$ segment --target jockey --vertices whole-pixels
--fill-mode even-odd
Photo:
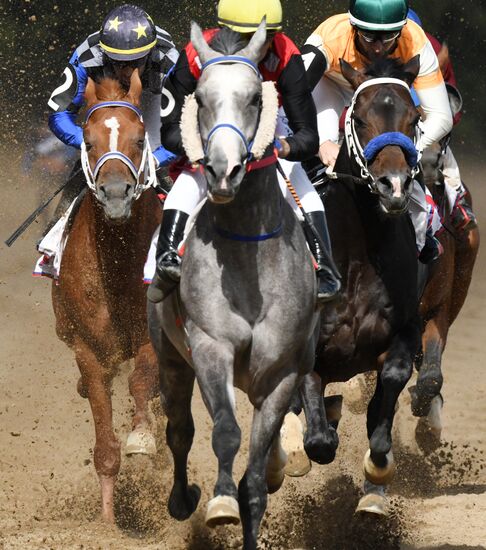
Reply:
[[[336,15],[326,20],[311,34],[302,50],[302,55],[318,112],[319,156],[324,165],[333,167],[339,153],[339,118],[345,106],[350,104],[354,91],[342,75],[339,60],[344,59],[356,69],[362,70],[368,62],[380,57],[387,56],[400,59],[404,63],[420,54],[420,70],[414,85],[427,119],[423,123],[422,147],[426,147],[447,135],[452,129],[452,117],[446,89],[435,52],[423,31],[416,23],[407,20],[408,0],[350,0],[349,13]],[[430,230],[424,235],[430,213],[425,194],[417,182],[414,187],[415,200],[411,202],[410,209],[416,232],[421,261],[426,262],[436,258],[440,253],[440,246]]]
[[[299,162],[311,158],[317,153],[318,143],[315,106],[305,76],[305,71],[300,52],[291,39],[282,32],[282,11],[280,0],[253,0],[243,3],[239,0],[220,0],[218,6],[218,25],[240,33],[244,40],[249,40],[266,15],[267,41],[268,52],[258,66],[264,80],[275,82],[281,103],[277,127],[280,164],[294,185],[304,207],[320,235],[319,241],[313,236],[307,235],[309,245],[317,263],[318,292],[319,303],[332,299],[340,289],[340,282],[333,273],[330,242],[323,204]],[[157,302],[180,280],[181,259],[178,253],[178,247],[183,237],[185,225],[190,214],[206,194],[207,184],[204,176],[200,171],[190,170],[186,167],[176,180],[165,202],[164,212],[156,254],[156,273],[148,294],[150,300]],[[195,90],[200,74],[200,63],[193,45],[189,43],[182,52],[166,83],[167,91],[174,96],[174,110],[163,117],[162,142],[169,150],[184,155],[179,124],[184,97]],[[284,195],[299,216],[299,209],[287,188],[284,179],[279,175],[279,182]],[[221,30],[217,28],[203,32],[208,43]],[[326,250],[321,249],[321,240]]]
[[[49,127],[56,137],[67,145],[80,149],[83,138],[82,128],[76,124],[77,115],[84,103],[84,94],[89,77],[96,80],[104,76],[110,76],[128,87],[133,70],[138,68],[143,86],[141,106],[145,125],[153,151],[156,167],[163,166],[174,160],[175,156],[160,145],[160,112],[168,103],[168,98],[163,95],[163,85],[165,77],[177,60],[178,53],[168,33],[154,24],[150,16],[143,10],[136,6],[127,4],[115,8],[106,16],[99,31],[92,34],[76,49],[64,71],[64,82],[53,91],[48,102],[51,111],[48,121]],[[64,190],[61,202],[67,207],[80,191],[79,182],[74,181],[75,189],[69,189],[70,185]]]
[[[451,217],[452,224],[457,230],[466,232],[478,226],[477,221],[471,206],[467,201],[466,197],[467,193],[462,181],[458,165],[450,147],[448,145],[444,151],[442,172],[444,176],[444,182],[452,188],[456,192],[457,197]],[[441,68],[444,80],[449,91],[456,94],[457,98],[462,106],[462,100],[458,91],[457,84],[453,68],[449,58],[447,58],[447,62]],[[442,49],[442,44],[433,36],[425,32],[437,56]],[[418,15],[410,8],[407,17],[422,27],[422,23]],[[455,115],[453,121],[455,125],[459,123],[462,115],[460,110]]]

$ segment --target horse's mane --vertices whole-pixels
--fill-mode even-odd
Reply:
[[[224,27],[214,36],[210,43],[212,49],[221,53],[224,55],[232,55],[240,51],[247,45],[247,41],[243,38],[241,34],[226,27]]]
[[[125,97],[127,92],[124,88],[119,81],[111,77],[105,76],[96,81],[96,95],[99,100],[105,101],[116,100],[120,100]]]
[[[373,61],[373,62],[366,66],[365,73],[367,75],[375,78],[382,77],[396,78],[402,80],[406,80],[407,71],[404,70],[404,64],[400,60],[392,58],[381,58]]]

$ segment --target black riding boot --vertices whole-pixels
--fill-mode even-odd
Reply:
[[[458,198],[451,214],[451,221],[454,228],[460,232],[468,233],[471,230],[477,228],[477,220],[470,204],[469,204],[465,192],[458,197]]]
[[[181,259],[178,253],[178,247],[182,240],[184,235],[184,230],[189,216],[181,210],[164,210],[157,246],[156,255],[156,272],[147,292],[147,296],[150,301],[157,303],[163,300],[176,286],[180,279],[180,273]]]
[[[340,290],[341,286],[340,279],[340,275],[333,261],[330,241],[325,214],[322,210],[307,213],[317,233],[317,237],[308,224],[304,222],[304,230],[309,246],[318,266],[317,271],[318,291],[317,298],[319,303],[327,302],[333,299]]]

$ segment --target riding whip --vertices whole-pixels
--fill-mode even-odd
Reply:
[[[36,219],[42,212],[61,191],[65,188],[67,184],[71,182],[73,178],[77,176],[82,170],[80,167],[76,172],[74,172],[70,178],[66,181],[42,204],[19,226],[5,242],[5,243],[9,248],[17,239]]]
[[[320,246],[322,253],[325,257],[326,263],[330,270],[337,279],[341,279],[341,276],[335,264],[333,259],[329,253],[326,246],[314,225],[311,218],[304,209],[297,193],[289,178],[288,178],[278,160],[277,163],[277,169],[283,178],[292,196],[300,210],[304,219],[304,223],[318,242]]]

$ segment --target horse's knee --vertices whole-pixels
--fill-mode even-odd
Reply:
[[[336,430],[332,427],[329,427],[328,430],[316,433],[305,432],[304,446],[306,453],[310,460],[319,464],[328,464],[334,461],[339,441],[339,437]]]
[[[412,372],[412,361],[408,362],[401,360],[391,365],[385,365],[380,376],[384,390],[400,393],[407,383],[411,376]]]

